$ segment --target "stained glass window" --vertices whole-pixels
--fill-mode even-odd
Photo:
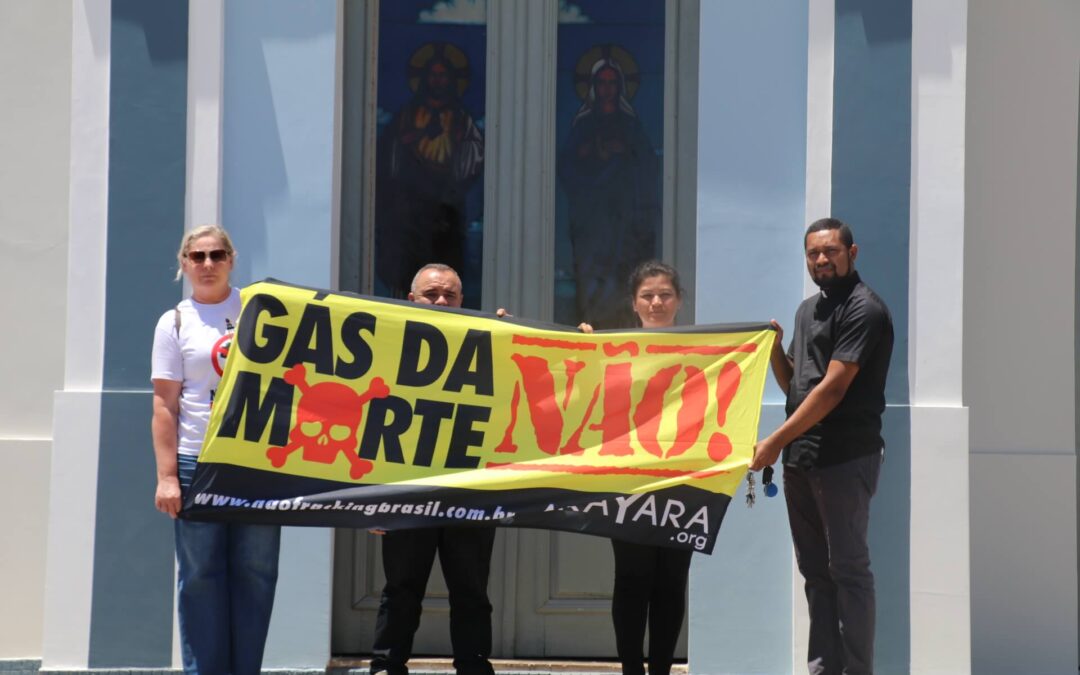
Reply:
[[[660,255],[662,209],[665,7],[663,0],[568,0],[560,5],[556,94],[557,166],[555,277],[555,321],[573,326],[584,320],[599,329],[634,326],[627,280],[636,264]]]
[[[480,307],[482,263],[486,18],[486,0],[396,0],[379,4],[375,226],[375,293],[382,296],[405,297],[416,270],[428,263],[445,263],[456,269],[463,281],[465,306]]]

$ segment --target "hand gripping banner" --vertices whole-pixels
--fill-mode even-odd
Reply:
[[[193,484],[186,494],[182,516],[193,519],[390,529],[451,525],[516,526],[574,531],[711,553],[723,515],[752,457],[774,331],[767,325],[718,325],[650,331],[585,334],[563,327],[477,313],[303,288],[268,280],[243,289],[243,310],[227,357]]]

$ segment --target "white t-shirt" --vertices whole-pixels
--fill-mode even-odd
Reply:
[[[199,454],[209,420],[211,407],[225,362],[226,351],[231,343],[241,307],[240,292],[234,288],[226,300],[216,304],[198,303],[189,298],[179,303],[180,317],[179,337],[177,336],[175,310],[171,309],[161,316],[155,330],[152,357],[152,380],[169,380],[182,382],[179,410],[178,454],[195,456]]]

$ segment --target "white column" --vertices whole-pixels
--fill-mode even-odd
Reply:
[[[971,669],[980,674],[1074,672],[1078,663],[1076,351],[1077,347],[1077,130],[1080,75],[1080,3],[1067,1],[1022,3],[968,2],[965,141],[964,340],[964,402],[970,409]]]
[[[831,215],[832,177],[833,109],[835,18],[835,0],[810,0],[808,15],[807,135],[805,215],[801,229],[814,220]],[[792,568],[793,624],[792,673],[805,672],[808,651],[809,613],[803,587],[804,579],[794,563]],[[807,298],[818,290],[808,275],[803,275],[803,293]]]
[[[185,230],[203,224],[221,223],[222,127],[222,104],[224,37],[224,11],[223,0],[191,0],[189,7],[188,55],[187,172],[185,214]]]
[[[78,0],[73,7],[72,34],[72,76],[70,212],[65,390],[100,391],[103,377],[107,222],[108,214],[110,45],[111,35],[111,0]]]
[[[806,223],[831,214],[831,187],[832,163],[835,8],[833,0],[810,0],[808,18],[807,130],[806,205]],[[808,295],[817,290],[807,275],[805,283]]]
[[[911,401],[910,616],[912,673],[968,673],[971,669],[969,525],[969,472],[968,411],[962,400],[964,269],[965,108],[966,92],[967,0],[915,0],[913,4],[912,49],[912,118],[909,376]]]
[[[554,106],[537,105],[541,101],[554,101],[558,4],[553,0],[525,3],[488,2],[487,86],[485,119],[493,123],[485,129],[485,220],[483,270],[483,307],[489,311],[499,307],[514,308],[515,314],[548,320],[552,318],[554,289],[554,233],[555,147],[552,141],[555,134]]]
[[[88,660],[93,582],[94,538],[101,394],[103,374],[106,265],[111,14],[111,0],[79,0],[73,4],[72,29],[72,76],[68,286],[64,390],[55,394],[48,530],[42,668],[87,668]]]

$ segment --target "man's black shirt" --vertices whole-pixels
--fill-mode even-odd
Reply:
[[[831,360],[858,364],[859,369],[840,403],[820,421],[784,449],[784,464],[805,469],[820,468],[842,463],[861,456],[879,452],[884,444],[881,434],[881,415],[885,407],[884,388],[894,340],[891,316],[884,302],[853,272],[837,287],[810,297],[801,304],[796,314],[794,334],[787,355],[793,359],[794,370],[785,408],[789,416],[802,404],[811,390],[821,382]]]

